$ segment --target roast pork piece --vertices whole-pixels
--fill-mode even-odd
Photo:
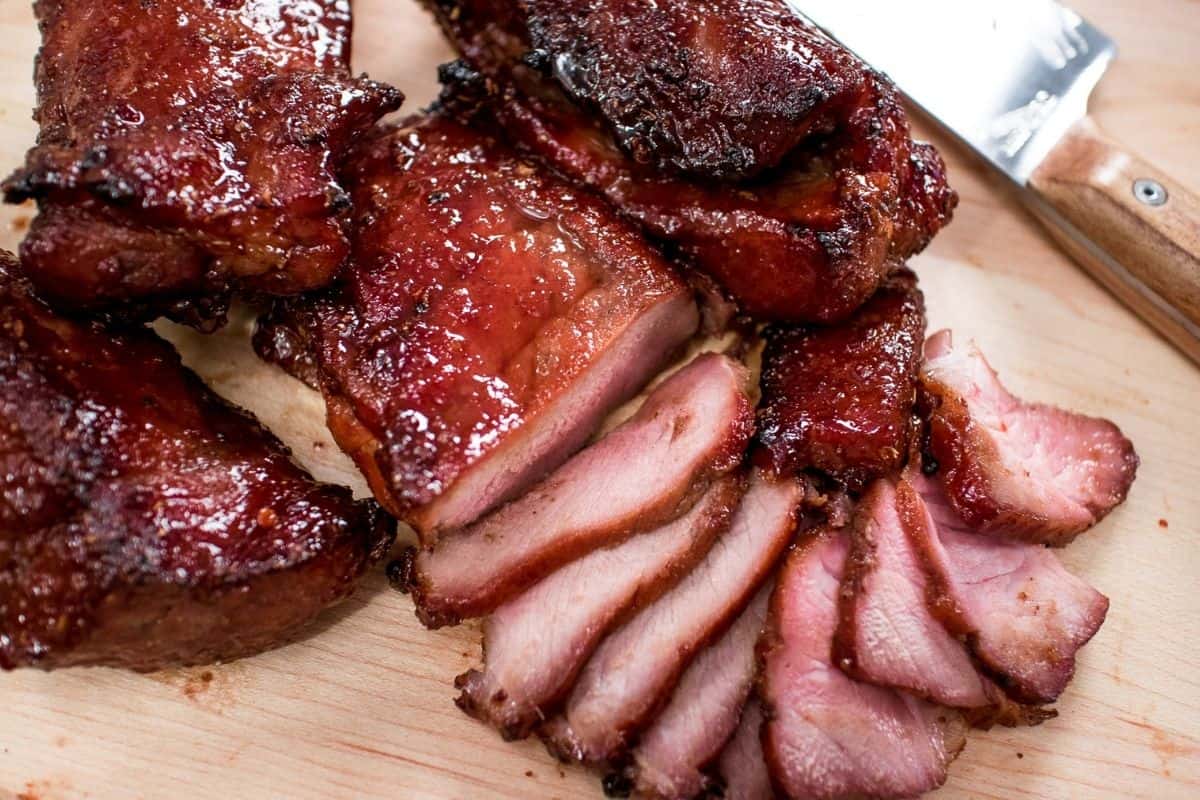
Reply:
[[[930,409],[929,450],[940,469],[939,476],[951,504],[971,529],[1057,546],[1063,545],[1104,517],[1125,499],[1135,476],[1139,460],[1131,443],[1112,422],[1017,398],[1002,386],[993,370],[974,344],[954,348],[949,331],[941,331],[927,340],[922,381]]]
[[[607,206],[525,161],[489,135],[435,114],[377,134],[353,159],[346,173],[355,204],[354,259],[341,289],[316,299],[284,303],[262,323],[256,339],[259,353],[318,383],[326,398],[330,427],[340,446],[353,457],[385,507],[415,527],[426,545],[522,493],[582,446],[608,412],[637,393],[696,330],[699,316],[691,292],[639,233],[618,220]]]
[[[628,0],[427,0],[464,60],[444,73],[444,103],[498,119],[514,140],[573,180],[603,194],[624,213],[721,283],[747,312],[768,320],[829,322],[844,318],[872,294],[894,262],[920,250],[949,219],[957,198],[946,184],[943,161],[930,146],[914,142],[895,87],[800,18],[785,0],[661,0],[651,3]]]
[[[623,752],[670,698],[680,676],[705,647],[719,638],[742,612],[774,570],[793,533],[803,490],[791,479],[777,482],[756,472],[736,512],[729,531],[719,539],[704,561],[671,591],[640,612],[603,642],[581,673],[560,716],[548,721],[541,732],[549,748],[561,758],[601,764]]]
[[[838,597],[850,546],[844,533],[829,528],[810,534],[790,555],[771,601],[770,622],[762,649],[763,663],[762,694],[768,720],[763,729],[764,754],[775,786],[787,797],[799,799],[908,798],[936,788],[945,781],[948,766],[965,744],[965,725],[958,713],[899,691],[858,682],[841,672],[829,657],[838,617]]]
[[[220,311],[224,295],[241,285],[261,293],[288,294],[317,288],[331,281],[348,254],[348,198],[336,175],[348,146],[402,100],[394,89],[350,74],[351,9],[345,0],[314,0],[304,3],[201,0],[131,3],[121,0],[38,0],[34,5],[44,42],[36,66],[39,136],[24,165],[3,186],[8,201],[37,198],[40,210],[22,247],[22,259],[40,292],[67,306],[104,307],[124,315],[141,305],[195,322]]]
[[[925,331],[924,300],[914,273],[903,267],[887,279],[871,300],[844,323],[828,327],[767,327],[762,379],[763,400],[759,412],[757,437],[764,446],[755,453],[760,463],[783,475],[807,469],[821,470],[856,491],[874,478],[900,470],[908,456]]]
[[[744,612],[717,641],[697,656],[681,678],[667,706],[639,738],[628,774],[637,797],[664,800],[696,797],[719,786],[705,771],[715,763],[725,744],[735,732],[757,673],[756,646],[763,629],[772,582],[767,581]]]
[[[556,569],[600,547],[609,547],[674,519],[689,510],[712,481],[738,467],[754,426],[745,367],[723,355],[703,354],[655,388],[635,416],[581,452],[523,496],[432,547],[423,548],[412,558],[410,584],[420,618],[428,625],[437,626],[487,614]]]
[[[977,534],[963,523],[935,482],[922,476],[914,480],[927,512],[926,525],[910,528],[931,584],[933,606],[950,631],[968,642],[974,654],[1011,697],[1022,703],[1048,703],[1056,700],[1074,674],[1077,653],[1101,627],[1107,612],[1109,599],[1067,571],[1053,551],[1044,546]]]
[[[622,544],[598,550],[563,567],[495,611],[483,625],[485,668],[462,675],[457,683],[463,691],[457,704],[469,713],[495,725],[505,738],[524,738],[562,698],[601,639],[609,630],[671,588],[708,552],[716,538],[728,529],[731,517],[745,490],[743,475],[737,471],[715,482],[689,512],[654,530],[631,538]]]
[[[112,333],[95,324],[58,318],[32,296],[9,258],[0,256],[0,667],[110,665],[144,670],[239,657],[285,642],[327,605],[348,595],[366,566],[390,544],[394,529],[373,503],[355,503],[345,488],[317,484],[292,461],[283,445],[245,413],[223,402],[182,366],[174,348],[144,328]]]

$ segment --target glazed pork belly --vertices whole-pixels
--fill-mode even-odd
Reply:
[[[722,284],[746,312],[762,319],[830,322],[843,318],[869,298],[894,263],[920,250],[949,219],[957,197],[946,185],[943,162],[932,147],[914,142],[895,88],[802,20],[781,0],[720,0],[700,4],[678,0],[650,4],[625,0],[573,0],[561,3],[502,0],[426,0],[464,60],[443,71],[443,103],[499,120],[513,140],[581,185],[601,193],[623,213]]]
[[[329,426],[340,446],[354,458],[383,506],[416,528],[427,546],[525,491],[582,446],[608,412],[637,393],[696,331],[699,317],[692,293],[636,230],[617,220],[607,207],[519,157],[492,136],[437,114],[377,133],[349,163],[346,174],[355,203],[354,261],[341,287],[316,298],[284,301],[262,322],[255,341],[260,354],[319,384],[326,400]]]
[[[954,348],[949,330],[932,335],[926,344],[922,383],[929,407],[929,451],[938,466],[940,480],[953,507],[970,528],[1055,546],[1064,545],[1100,520],[1124,500],[1137,472],[1138,458],[1131,443],[1113,423],[1043,404],[1026,402],[1009,394],[975,344]]]
[[[929,579],[933,608],[950,632],[966,641],[977,659],[1010,697],[1021,703],[1038,704],[1056,701],[1074,674],[1077,653],[1101,627],[1107,612],[1109,599],[1067,571],[1052,550],[1040,545],[980,534],[963,523],[935,482],[921,476],[915,483],[927,512],[926,524],[910,528]]]
[[[907,459],[912,432],[925,326],[924,300],[914,273],[902,268],[885,281],[877,293],[847,321],[827,328],[775,326],[766,329],[761,383],[763,398],[759,409],[757,438],[764,445],[756,451],[759,463],[782,475],[815,468],[855,491],[876,478],[899,471]]]
[[[809,535],[789,556],[771,601],[770,622],[762,644],[763,672],[761,691],[767,718],[762,735],[764,753],[775,787],[788,798],[911,798],[943,784],[948,766],[965,744],[965,725],[958,712],[935,705],[903,692],[863,683],[846,676],[831,660],[831,647],[838,620],[838,598],[850,545],[846,535],[825,527]]]
[[[385,552],[395,531],[373,503],[355,503],[347,489],[318,484],[292,461],[286,448],[247,414],[221,401],[184,367],[173,348],[144,328],[112,333],[98,324],[59,318],[31,294],[10,258],[0,257],[0,591],[0,668],[110,665],[142,670],[236,658],[286,642],[327,605],[350,594],[366,566]]]
[[[742,365],[723,355],[703,354],[656,387],[633,417],[578,454],[521,497],[412,557],[409,584],[422,622],[433,627],[485,615],[558,568],[598,548],[612,546],[680,516],[692,506],[711,482],[739,466],[754,425],[748,374]]]
[[[238,285],[261,293],[290,294],[328,284],[347,255],[348,196],[337,181],[337,167],[349,143],[403,99],[393,88],[350,75],[350,14],[347,0],[315,0],[305,3],[198,0],[133,4],[120,0],[38,0],[34,4],[44,40],[36,68],[39,138],[23,166],[2,186],[10,203],[35,197],[41,208],[22,247],[22,262],[39,291],[63,306],[113,309],[127,315],[138,305],[193,321],[222,313],[222,297]]]
[[[710,553],[684,580],[605,639],[581,672],[560,716],[550,719],[540,731],[549,749],[561,758],[595,764],[609,762],[625,751],[639,732],[649,725],[671,696],[679,678],[697,654],[723,634],[747,606],[775,568],[794,531],[803,489],[791,479],[777,482],[756,472],[727,532],[717,542]]]
[[[757,697],[751,697],[744,708],[737,730],[719,756],[717,770],[717,776],[722,787],[721,796],[724,800],[773,800],[775,795],[763,753],[760,733],[764,720],[761,705]]]
[[[625,773],[637,797],[664,800],[696,797],[719,786],[704,770],[713,765],[736,730],[757,673],[756,646],[764,628],[768,602],[774,583],[767,581],[743,613],[720,638],[698,656],[682,676],[667,706],[641,736],[632,756],[632,765]]]
[[[457,680],[462,692],[457,704],[468,713],[490,723],[507,739],[524,738],[568,692],[580,669],[608,631],[673,587],[707,553],[716,539],[728,529],[733,511],[745,491],[741,473],[734,473],[715,482],[689,512],[653,531],[633,537],[622,544],[594,552],[558,570],[489,616],[483,626],[485,665],[482,671],[472,670]]]

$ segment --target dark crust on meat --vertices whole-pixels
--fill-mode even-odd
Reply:
[[[530,49],[529,21],[516,3],[505,0],[441,0],[429,3],[465,61],[443,70],[443,105],[463,114],[489,116],[499,121],[513,140],[575,181],[605,195],[620,210],[699,269],[717,278],[747,313],[766,319],[828,323],[844,318],[872,294],[893,263],[921,249],[948,220],[958,199],[945,182],[944,165],[933,148],[912,142],[908,122],[892,85],[862,65],[834,126],[812,123],[798,146],[789,149],[778,164],[762,175],[730,185],[692,176],[664,173],[654,164],[642,164],[621,149],[593,108],[576,104],[545,67],[557,61],[559,53]],[[687,11],[661,11],[684,3],[659,3],[660,13],[687,16]],[[764,43],[742,42],[741,58]],[[784,73],[772,93],[791,90]],[[748,8],[761,0],[744,0]]]
[[[576,381],[637,316],[675,297],[691,302],[686,285],[644,240],[597,198],[583,195],[542,168],[523,160],[494,137],[437,114],[408,120],[401,128],[378,130],[349,161],[345,174],[353,193],[356,228],[353,266],[340,287],[320,296],[283,301],[262,322],[254,341],[259,353],[311,383],[318,380],[326,400],[329,427],[341,447],[352,456],[384,506],[424,532],[423,509],[451,490],[456,481]]]
[[[792,328],[773,325],[766,330],[762,378],[763,400],[758,411],[758,438],[762,445],[755,454],[757,464],[783,475],[816,468],[856,491],[876,478],[899,470],[905,464],[911,439],[925,328],[924,300],[914,273],[903,267],[886,280],[874,297],[845,322],[830,328]]]
[[[40,133],[23,166],[2,184],[8,202],[36,198],[41,208],[22,247],[22,260],[38,290],[61,306],[116,309],[128,317],[165,311],[186,321],[221,312],[187,303],[242,287],[273,294],[289,294],[322,286],[334,276],[347,254],[348,197],[335,180],[343,149],[381,115],[398,107],[403,96],[390,87],[349,74],[350,6],[342,0],[317,0],[315,19],[280,0],[252,5],[214,0],[128,3],[123,0],[39,0],[34,4],[44,41],[36,68]]]
[[[317,484],[295,464],[284,446],[248,414],[225,403],[182,366],[174,349],[144,328],[112,333],[95,323],[72,322],[54,315],[32,295],[12,262],[0,263],[0,578],[0,668],[108,665],[144,670],[240,657],[288,641],[325,606],[348,595],[369,563],[383,555],[395,529],[373,503],[355,503],[345,488]]]

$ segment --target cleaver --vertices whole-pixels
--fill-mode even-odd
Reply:
[[[1070,9],[1048,0],[786,0],[793,8],[887,76],[917,105],[1016,184],[1023,199],[1064,248],[1099,281],[1191,359],[1200,365],[1200,198],[1156,168],[1105,136],[1087,115],[1088,97],[1117,52],[1113,41]]]

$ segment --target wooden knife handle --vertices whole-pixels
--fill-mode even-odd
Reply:
[[[1100,281],[1189,357],[1200,365],[1200,198],[1150,164],[1133,155],[1102,134],[1089,117],[1077,122],[1029,179],[1035,213],[1045,222],[1062,245]]]

